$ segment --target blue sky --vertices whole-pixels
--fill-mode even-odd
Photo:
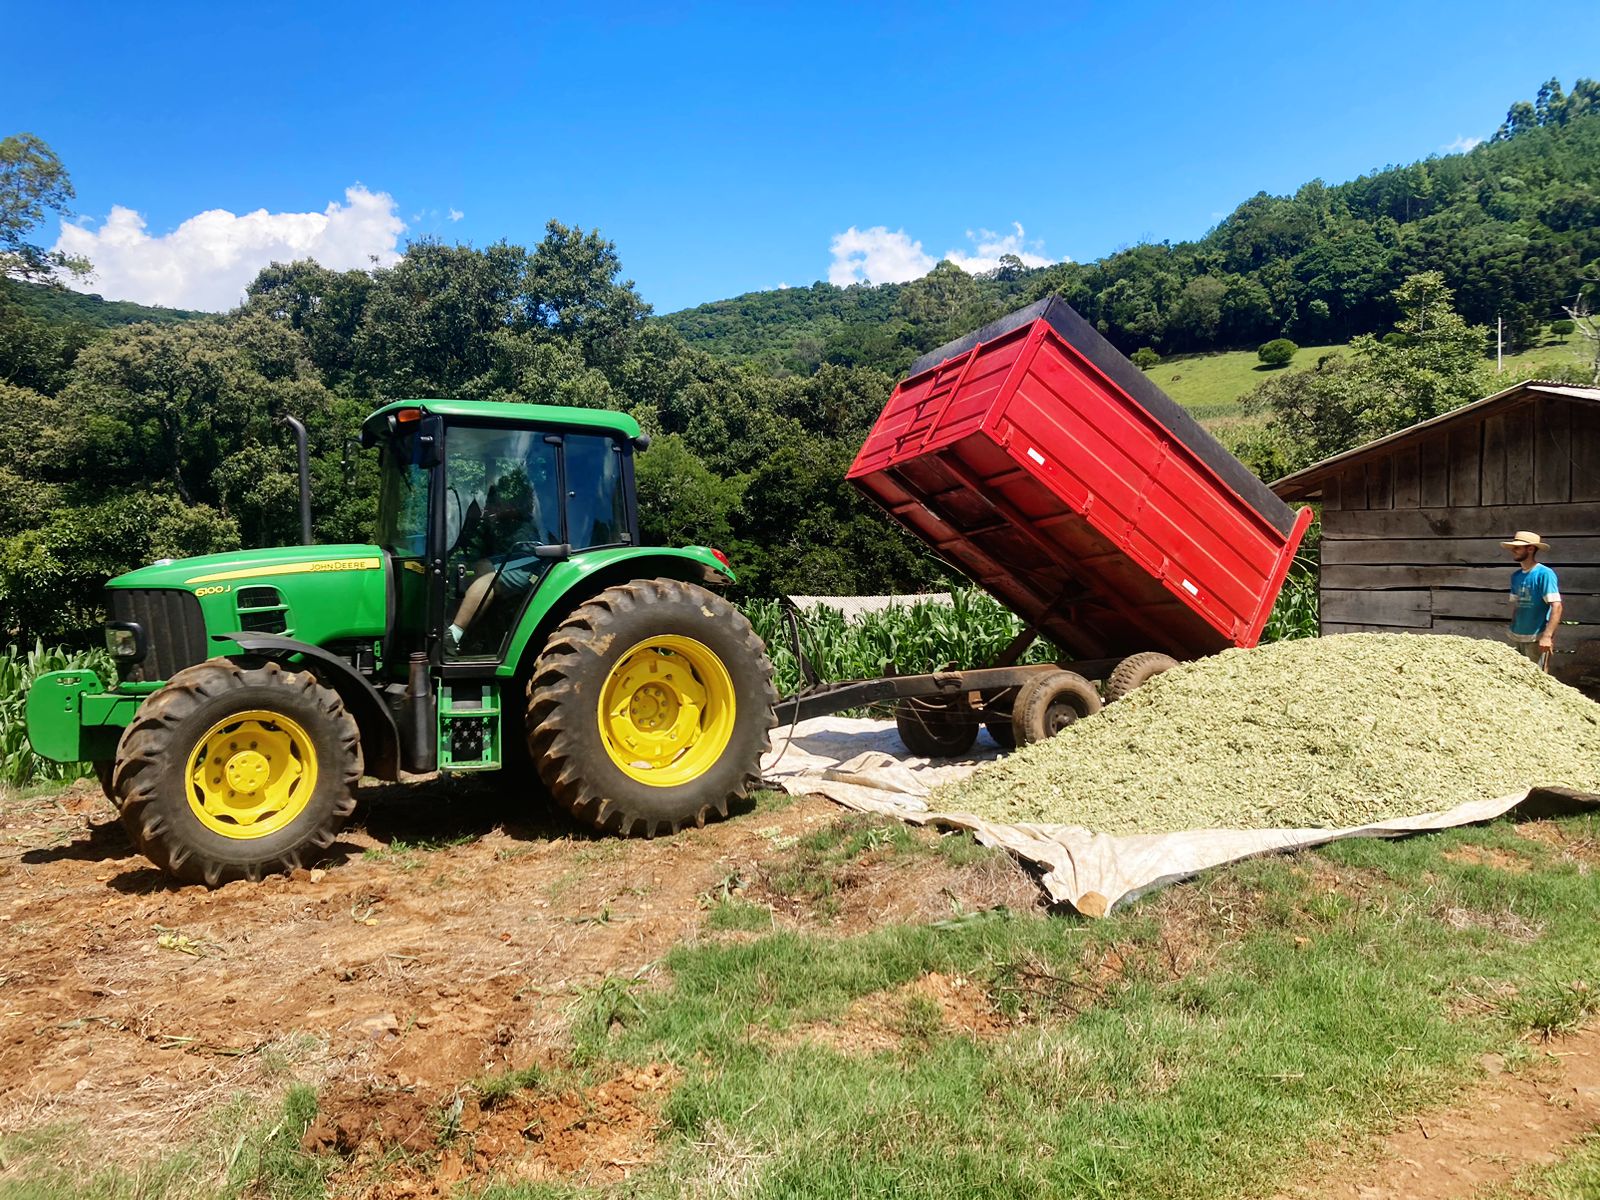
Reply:
[[[1600,74],[1600,8],[1557,6],[1528,15],[1511,5],[1463,1],[1447,4],[839,5],[524,5],[100,5],[12,7],[6,23],[27,53],[0,74],[0,134],[28,129],[49,141],[74,175],[82,233],[69,233],[103,268],[92,289],[136,299],[222,308],[263,257],[309,252],[339,267],[392,259],[410,237],[534,243],[548,218],[599,228],[618,244],[626,272],[659,312],[752,290],[850,275],[834,247],[877,280],[922,269],[950,251],[971,265],[1018,245],[1037,258],[1089,260],[1137,240],[1194,238],[1255,190],[1286,191],[1315,176],[1333,182],[1492,133],[1512,100],[1531,97],[1543,78]]]

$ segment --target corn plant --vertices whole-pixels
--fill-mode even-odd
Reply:
[[[821,604],[798,615],[801,648],[821,679],[829,682],[879,676],[891,662],[899,673],[922,673],[954,666],[968,668],[986,665],[999,655],[1023,627],[1019,618],[979,589],[970,588],[954,591],[950,603],[918,602],[863,614],[852,622],[838,609]],[[788,695],[799,689],[803,678],[793,648],[793,639],[777,600],[746,601],[742,609],[766,644],[775,667],[779,692]],[[1042,639],[1030,647],[1024,662],[1054,661],[1058,650]]]
[[[7,645],[0,654],[0,784],[19,786],[37,782],[73,780],[92,773],[92,768],[85,764],[60,764],[41,758],[32,751],[26,737],[24,710],[27,691],[37,677],[47,672],[70,669],[93,669],[110,685],[115,682],[115,672],[108,655],[102,651],[71,651],[37,645],[25,654],[14,645]]]
[[[1318,578],[1316,561],[1304,556],[1297,555],[1263,632],[1261,642],[1267,642],[1319,636]]]

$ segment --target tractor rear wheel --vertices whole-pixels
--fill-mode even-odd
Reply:
[[[272,662],[250,667],[225,659],[213,659],[179,672],[144,702],[120,739],[111,789],[123,823],[136,847],[170,877],[215,886],[230,879],[251,878],[301,867],[308,853],[327,848],[353,810],[363,764],[358,728],[335,691],[323,686],[310,672],[288,670]]]
[[[1092,715],[1102,708],[1101,698],[1093,683],[1076,673],[1063,670],[1053,670],[1033,675],[1020,689],[1013,710],[1013,726],[1017,743],[1023,746],[1050,739],[1080,718]]]
[[[628,836],[657,836],[726,816],[731,803],[744,797],[760,780],[760,762],[776,720],[773,669],[764,646],[745,617],[724,598],[702,587],[673,579],[644,579],[610,587],[574,609],[552,634],[537,661],[528,688],[527,745],[539,775],[560,807],[595,827]]]
[[[1122,698],[1150,679],[1177,665],[1177,661],[1169,656],[1158,652],[1143,652],[1127,657],[1118,663],[1106,679],[1104,689],[1104,699],[1108,704]]]

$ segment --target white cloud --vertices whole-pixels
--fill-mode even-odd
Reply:
[[[198,213],[168,233],[152,237],[141,214],[118,204],[98,229],[64,224],[54,249],[89,258],[95,270],[88,280],[68,281],[76,289],[141,303],[214,311],[230,309],[242,301],[245,286],[269,263],[310,258],[331,269],[339,270],[391,264],[399,259],[398,241],[406,226],[391,195],[357,185],[346,189],[344,203],[330,202],[323,212],[270,213],[263,209],[242,215],[219,209]]]
[[[969,273],[976,274],[997,269],[999,258],[1005,255],[1015,255],[1028,269],[1052,265],[1056,261],[1027,249],[1024,228],[1020,222],[1012,222],[1013,233],[1003,236],[989,230],[967,231],[966,237],[974,244],[975,253],[969,254],[953,249],[946,252],[945,258]],[[1035,242],[1035,250],[1043,244]]]
[[[1484,139],[1480,137],[1459,135],[1455,140],[1441,147],[1441,152],[1446,154],[1465,153],[1483,143]]]
[[[452,222],[457,222],[463,219],[465,214],[461,210],[451,207],[447,213],[448,219]]]
[[[834,236],[831,244],[832,258],[828,274],[829,283],[842,287],[865,280],[875,283],[902,282],[922,277],[932,269],[936,261],[924,252],[921,243],[910,239],[903,229],[892,232],[882,225],[859,231],[854,226]]]
[[[853,226],[833,237],[831,245],[832,258],[828,273],[829,282],[840,287],[869,280],[873,283],[905,282],[924,276],[940,261],[924,251],[921,242],[912,239],[904,230],[889,231],[885,225],[860,230]],[[1013,234],[1002,235],[990,230],[967,231],[971,252],[952,248],[942,257],[971,274],[995,270],[1002,255],[1013,254],[1028,268],[1048,266],[1057,261],[1038,253],[1043,243],[1026,241],[1023,225],[1012,222]]]

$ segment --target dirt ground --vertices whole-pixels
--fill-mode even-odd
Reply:
[[[665,1068],[568,1089],[541,1088],[483,1109],[463,1086],[476,1077],[532,1066],[559,1073],[574,1003],[606,976],[649,977],[668,948],[702,932],[717,897],[747,894],[770,905],[778,926],[854,932],[882,922],[946,918],[954,905],[1026,910],[1042,903],[1036,880],[1001,856],[958,868],[930,856],[859,856],[839,872],[826,914],[793,897],[761,895],[762,863],[843,812],[820,797],[749,809],[728,821],[653,842],[594,836],[540,805],[520,803],[471,780],[368,787],[352,825],[322,867],[254,884],[173,887],[133,851],[97,786],[84,782],[57,796],[6,801],[0,816],[0,1132],[94,1117],[102,1145],[131,1161],[202,1134],[209,1116],[239,1091],[270,1095],[292,1077],[319,1087],[319,1116],[307,1141],[353,1160],[436,1144],[441,1110],[465,1136],[427,1185],[438,1189],[517,1148],[524,1173],[606,1180],[621,1177],[649,1151],[659,1101],[672,1083]]]
[[[1534,1061],[1510,1072],[1499,1055],[1486,1055],[1483,1064],[1487,1079],[1449,1108],[1409,1117],[1369,1155],[1339,1154],[1319,1178],[1279,1200],[1461,1200],[1502,1188],[1525,1169],[1556,1163],[1577,1139],[1600,1127],[1600,1029],[1590,1028],[1539,1046]]]
[[[672,945],[697,938],[754,936],[710,931],[705,923],[718,897],[743,896],[771,909],[777,926],[850,934],[885,922],[941,919],[958,907],[1030,909],[1042,904],[1035,879],[1001,856],[959,866],[936,856],[865,853],[837,867],[826,907],[773,890],[773,865],[796,840],[844,816],[820,797],[751,808],[720,824],[649,843],[593,836],[536,804],[520,804],[484,783],[439,781],[367,788],[354,822],[323,866],[291,877],[219,888],[173,887],[135,853],[94,784],[0,806],[0,1132],[94,1118],[101,1146],[130,1163],[199,1137],[235,1094],[277,1095],[292,1077],[318,1087],[320,1113],[305,1138],[308,1148],[336,1151],[350,1164],[338,1190],[376,1200],[444,1194],[472,1175],[613,1182],[649,1160],[674,1072],[662,1063],[603,1078],[571,1070],[568,1025],[587,991],[609,976],[651,978]],[[1600,1030],[1540,1046],[1532,1067],[1485,1060],[1486,1080],[1452,1109],[1408,1119],[1376,1153],[1345,1151],[1294,1197],[1466,1198],[1554,1156],[1600,1121]],[[980,1038],[1006,1033],[982,988],[963,978],[936,974],[856,1003],[843,1022],[790,1032],[865,1052],[896,1041],[909,1012],[920,1011]],[[539,1070],[542,1085],[497,1097],[465,1084],[501,1071]],[[1490,864],[1514,872],[1527,864],[1505,855]]]

